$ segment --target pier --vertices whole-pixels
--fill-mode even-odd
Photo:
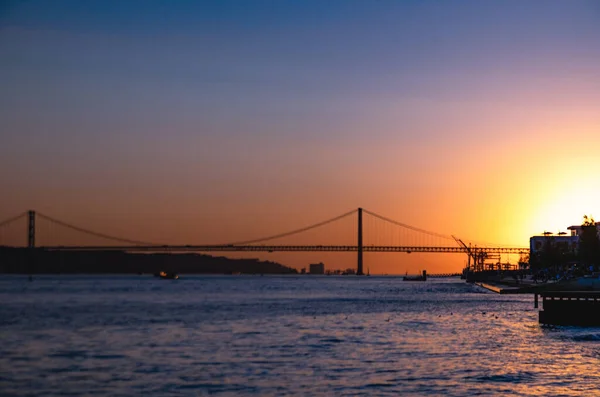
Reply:
[[[478,286],[493,292],[500,294],[512,294],[531,293],[532,291],[530,287],[514,287],[510,286],[498,285],[493,283],[475,282],[474,284]]]
[[[539,323],[549,325],[593,326],[600,326],[600,292],[580,291],[546,291],[539,294],[542,298],[543,310],[539,310]],[[535,296],[535,307],[537,307],[538,299],[537,294]]]

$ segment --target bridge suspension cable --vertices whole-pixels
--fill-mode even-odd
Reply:
[[[23,213],[7,219],[1,222],[0,223],[0,227],[2,227],[11,223],[23,217],[27,214],[27,212],[23,212]]]
[[[156,246],[161,245],[156,243],[139,241],[113,236],[83,228],[73,225],[67,223],[56,219],[38,212],[37,216],[44,219],[64,227],[83,233],[106,239],[134,245],[139,245]]]
[[[353,214],[357,212],[357,210],[353,210],[348,212],[330,219],[308,226],[295,230],[266,237],[251,240],[243,241],[227,244],[228,245],[245,245],[257,243],[267,241],[292,235],[307,231],[336,221]]]
[[[462,245],[456,241],[456,237],[451,235],[446,235],[430,231],[412,226],[399,222],[364,209],[363,211],[368,214],[378,218],[385,221],[390,222],[396,225],[433,236],[445,239],[454,241],[462,247]],[[511,244],[502,244],[486,242],[479,241],[467,239],[461,239],[473,244],[478,245],[482,248],[494,248],[509,247]]]
[[[445,235],[439,233],[433,232],[402,223],[372,212],[365,209],[363,209],[364,212],[370,215],[380,219],[405,228],[415,231],[444,239],[453,240],[453,236]]]

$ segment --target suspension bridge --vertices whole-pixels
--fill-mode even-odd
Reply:
[[[53,251],[115,251],[161,253],[188,252],[192,253],[209,252],[354,252],[357,256],[356,274],[363,275],[363,254],[370,252],[407,253],[455,253],[468,255],[467,269],[475,271],[485,270],[485,259],[498,258],[502,255],[525,255],[529,253],[529,248],[501,246],[488,244],[479,245],[464,241],[456,236],[437,233],[402,223],[362,208],[358,208],[332,218],[290,231],[259,238],[222,244],[162,244],[119,237],[74,225],[32,210],[17,215],[0,222],[0,247],[23,248]],[[339,242],[319,243],[314,240],[314,230],[326,229],[323,234],[330,238],[342,234],[352,234],[353,242]],[[313,241],[308,243],[306,238],[300,238],[304,243],[300,244],[289,238],[297,238],[308,233],[313,233]],[[332,233],[331,225],[345,221],[343,231],[339,229]],[[352,227],[347,226],[350,220]]]

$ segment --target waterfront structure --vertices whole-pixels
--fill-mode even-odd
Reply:
[[[328,275],[355,275],[357,274],[355,269],[349,268],[348,268],[344,270],[338,269],[325,271],[325,274]]]
[[[570,226],[566,229],[571,231],[571,236],[580,236],[582,232],[582,226],[580,225],[573,225],[575,226]],[[595,225],[598,233],[600,234],[600,222],[595,222]]]
[[[426,270],[423,270],[421,275],[419,275],[409,276],[408,274],[403,277],[403,281],[426,281],[427,279],[427,274]]]
[[[556,247],[563,251],[571,251],[575,252],[577,250],[579,241],[579,235],[553,235],[547,234],[545,235],[532,236],[530,239],[530,251],[533,255],[538,252],[543,251],[545,246],[550,242]]]
[[[549,325],[591,326],[600,326],[600,293],[596,291],[595,292],[583,291],[547,291],[540,293],[543,301],[543,310],[539,310],[539,323]],[[535,299],[535,307],[538,308],[537,293]]]
[[[532,236],[530,239],[530,253],[534,254],[544,250],[545,245],[551,242],[556,247],[565,252],[571,251],[572,252],[576,252],[579,245],[579,239],[582,233],[582,225],[574,225],[567,228],[570,232],[570,235],[566,233],[561,233],[555,234],[546,232],[542,235]],[[595,226],[600,236],[600,222],[595,222]]]
[[[325,274],[325,266],[321,261],[320,263],[314,264],[310,264],[309,269],[309,273],[312,274],[316,274],[321,275]]]

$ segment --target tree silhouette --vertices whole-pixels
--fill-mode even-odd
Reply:
[[[587,266],[593,266],[596,270],[600,262],[600,241],[598,235],[598,231],[593,217],[584,215],[581,227],[581,233],[579,237],[579,243],[578,258],[581,263]]]

